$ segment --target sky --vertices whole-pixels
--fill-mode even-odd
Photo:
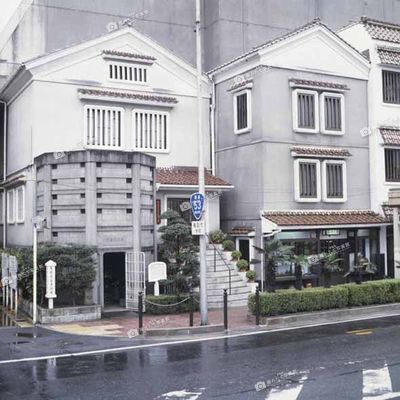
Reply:
[[[23,0],[0,0],[0,33],[13,13],[17,8],[22,1],[25,1]]]

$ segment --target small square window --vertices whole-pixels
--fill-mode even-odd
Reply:
[[[57,184],[58,182],[58,180],[56,179],[52,179],[52,184]]]
[[[58,232],[52,232],[52,236],[55,238],[58,237]]]
[[[322,193],[323,201],[332,203],[345,202],[347,199],[347,188],[346,165],[345,161],[327,160],[322,162]]]
[[[81,193],[80,196],[81,199],[85,199],[85,194],[83,193]]]
[[[127,214],[132,214],[132,210],[133,209],[129,208],[126,210]]]
[[[345,126],[344,97],[342,94],[334,93],[322,93],[320,97],[321,131],[322,133],[336,135],[343,135],[345,130]]]
[[[318,92],[310,90],[300,89],[294,89],[292,96],[293,130],[297,132],[310,133],[315,133],[319,131],[319,117],[318,96]]]
[[[97,183],[101,183],[102,182],[102,178],[101,177],[97,177],[96,179]]]
[[[85,163],[83,162],[81,162],[80,165],[81,168],[85,168]]]
[[[102,167],[102,163],[100,162],[96,162],[96,167],[101,168]]]
[[[126,183],[128,184],[132,183],[132,178],[126,178]]]
[[[80,178],[80,182],[82,183],[85,183],[85,178]]]
[[[126,196],[127,199],[132,199],[132,193],[127,193]]]
[[[101,199],[102,197],[102,193],[97,193],[97,195],[96,195],[98,199]]]
[[[52,197],[53,200],[57,200],[58,199],[58,195],[57,194],[53,194]]]
[[[97,210],[97,214],[102,214],[102,209],[98,208]]]
[[[53,164],[53,165],[50,167],[54,170],[58,168],[57,164]]]
[[[295,200],[299,202],[318,202],[321,200],[320,187],[320,161],[311,159],[295,159],[295,174],[294,178],[295,186]]]
[[[81,209],[80,212],[81,214],[85,214],[86,213],[85,209]]]
[[[56,210],[52,210],[52,215],[58,215],[58,211]]]

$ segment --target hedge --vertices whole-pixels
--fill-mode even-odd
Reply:
[[[260,303],[261,315],[268,316],[278,315],[291,313],[317,311],[322,310],[343,308],[357,306],[400,302],[400,280],[392,279],[376,281],[366,282],[360,285],[354,283],[334,286],[328,289],[322,288],[308,288],[300,291],[292,289],[279,290],[274,293],[260,293]],[[254,315],[255,311],[255,294],[249,296],[248,304],[249,309]]]
[[[149,296],[145,297],[145,307],[146,314],[156,315],[169,314],[186,313],[190,311],[190,300],[181,303],[182,300],[189,297],[189,294],[182,294],[180,295],[171,295]],[[198,294],[194,294],[194,311],[199,311],[199,298]],[[158,306],[150,303],[160,304],[162,306]],[[171,305],[178,303],[181,304],[175,305]],[[164,306],[169,304],[172,306]]]

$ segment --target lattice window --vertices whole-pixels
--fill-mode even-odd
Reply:
[[[391,71],[384,70],[382,73],[383,98],[383,102],[387,103],[396,104],[400,104],[400,72]]]
[[[400,182],[400,149],[385,149],[385,171],[386,181],[389,182]]]
[[[132,65],[124,63],[109,63],[109,78],[112,80],[127,82],[139,83],[143,84],[148,82],[148,72],[146,66],[138,65]]]

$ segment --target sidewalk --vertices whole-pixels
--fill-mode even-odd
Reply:
[[[232,308],[228,309],[228,334],[261,331],[272,331],[302,328],[379,318],[394,316],[400,316],[400,303],[342,309],[338,309],[318,312],[293,314],[271,317],[261,317],[259,327],[255,323],[255,317],[249,315],[247,307]],[[133,339],[138,337],[138,318],[136,313],[128,312],[129,313],[105,315],[102,320],[96,321],[49,325],[42,326],[60,333]],[[189,327],[189,314],[175,314],[154,316],[144,315],[143,328],[145,335],[139,337],[146,340],[146,331],[155,333],[150,335],[154,338],[164,336],[168,333],[168,329],[175,330]],[[210,310],[209,315],[209,325],[222,325],[221,330],[214,335],[220,336],[223,332],[223,310]],[[194,326],[200,327],[200,315],[197,311],[194,315]],[[173,338],[174,330],[169,336]],[[180,335],[174,337],[180,339]],[[154,331],[161,331],[160,334]]]

